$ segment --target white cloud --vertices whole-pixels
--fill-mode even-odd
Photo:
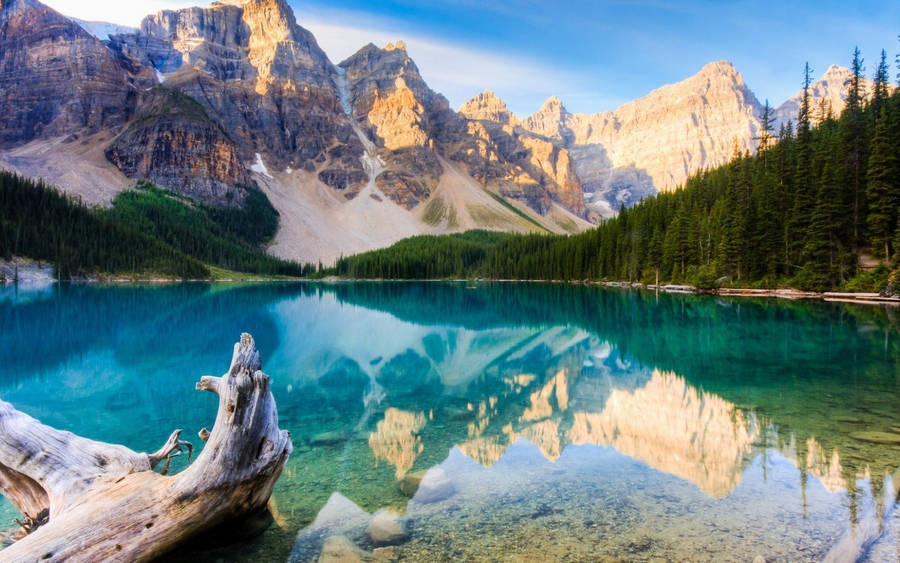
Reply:
[[[68,16],[89,21],[100,21],[135,27],[137,27],[144,16],[166,9],[176,9],[191,5],[204,4],[203,0],[128,0],[106,1],[64,0],[42,0],[44,4]]]

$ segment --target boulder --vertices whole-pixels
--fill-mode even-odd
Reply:
[[[329,537],[325,542],[318,560],[319,563],[375,563],[388,561],[388,559],[361,549],[344,536],[339,535]]]
[[[367,528],[367,534],[373,543],[377,545],[388,545],[402,542],[406,537],[406,533],[404,525],[400,518],[395,514],[386,510],[378,510],[371,519]]]

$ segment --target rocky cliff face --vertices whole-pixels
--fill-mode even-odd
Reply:
[[[85,31],[76,23],[33,0],[3,0],[0,10],[0,123],[0,147],[10,147],[26,143],[36,138],[57,136],[82,131],[90,133],[105,127],[117,127],[129,119],[135,104],[136,90],[112,53],[97,39]]]
[[[582,191],[564,149],[514,126],[514,117],[501,100],[488,91],[469,103],[458,113],[452,111],[444,97],[432,91],[424,81],[401,41],[380,49],[370,44],[339,65],[346,73],[349,91],[348,109],[357,126],[378,146],[386,168],[377,178],[379,188],[397,202],[410,208],[425,200],[436,188],[443,170],[440,161],[441,155],[463,164],[471,176],[502,195],[519,201],[541,214],[547,214],[555,201],[578,215],[585,213]]]
[[[251,178],[239,160],[237,149],[230,139],[195,100],[175,90],[159,87],[145,94],[139,107],[137,118],[127,129],[114,139],[105,152],[107,159],[129,177],[146,179],[198,200],[220,206],[242,205],[245,195],[243,187],[250,184]]]
[[[475,144],[469,143],[456,153],[456,158],[469,162],[470,169],[481,170],[480,174],[489,177],[495,174],[504,195],[527,201],[532,208],[546,211],[553,200],[577,214],[583,215],[586,210],[581,186],[568,151],[562,146],[521,127],[516,116],[511,113],[503,102],[490,91],[485,91],[463,105],[459,113],[469,120],[468,132]]]
[[[340,119],[340,104],[334,87],[332,66],[312,35],[297,24],[293,12],[284,0],[246,0],[215,3],[208,7],[166,11],[144,18],[138,35],[114,40],[113,46],[136,63],[153,67],[162,73],[165,85],[179,90],[196,99],[235,141],[243,159],[252,161],[255,152],[264,153],[273,166],[314,169],[316,159],[327,159],[326,152],[334,143],[345,142],[352,135],[345,121]]]
[[[704,168],[728,162],[736,147],[741,150],[754,150],[759,127],[760,104],[744,82],[742,77],[730,63],[721,61],[706,65],[699,73],[684,81],[663,87],[614,111],[589,115],[568,113],[557,98],[549,99],[540,110],[523,121],[524,128],[553,140],[570,151],[590,205],[601,214],[608,215],[618,210],[622,204],[629,205],[654,192],[672,190],[684,182],[689,175]]]

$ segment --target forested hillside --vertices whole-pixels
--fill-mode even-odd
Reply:
[[[889,85],[887,57],[883,51],[874,75],[875,90],[869,97],[861,88],[863,65],[859,52],[854,52],[847,107],[837,118],[827,106],[812,107],[809,100],[810,68],[805,67],[803,97],[797,121],[773,132],[774,114],[766,103],[758,154],[735,154],[731,164],[692,176],[681,189],[647,199],[588,232],[571,236],[476,236],[482,243],[474,255],[470,237],[418,237],[385,249],[339,260],[332,273],[359,278],[483,277],[497,279],[614,280],[684,282],[704,286],[727,283],[770,286],[789,285],[809,289],[866,286],[887,282],[888,264],[900,251],[900,95]],[[876,272],[860,277],[859,257],[867,253],[884,262]],[[822,124],[812,128],[813,117]]]
[[[22,256],[52,262],[60,279],[101,275],[158,275],[186,279],[205,279],[211,277],[210,265],[231,270],[266,275],[301,275],[302,267],[267,255],[257,246],[272,236],[277,226],[277,213],[258,190],[251,190],[244,210],[223,210],[194,203],[148,184],[142,184],[138,189],[118,194],[111,209],[88,208],[52,187],[0,171],[0,259]]]

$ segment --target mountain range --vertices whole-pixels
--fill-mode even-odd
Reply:
[[[368,44],[344,61],[333,65],[310,32],[301,27],[286,0],[230,0],[146,16],[138,29],[73,20],[33,0],[0,0],[0,167],[47,180],[91,204],[108,204],[114,195],[142,178],[201,202],[221,207],[242,206],[254,182],[280,213],[279,231],[267,251],[294,260],[331,262],[339,256],[385,246],[407,236],[482,228],[520,232],[577,232],[658,191],[674,190],[692,173],[727,162],[736,151],[754,151],[761,133],[762,105],[730,62],[712,62],[683,82],[662,87],[613,111],[590,114],[571,113],[553,96],[533,115],[519,118],[489,89],[454,110],[445,97],[429,88],[401,40],[382,47]],[[838,113],[843,107],[850,71],[833,65],[812,87],[813,107]],[[799,97],[792,97],[775,110],[779,123],[795,118]]]

